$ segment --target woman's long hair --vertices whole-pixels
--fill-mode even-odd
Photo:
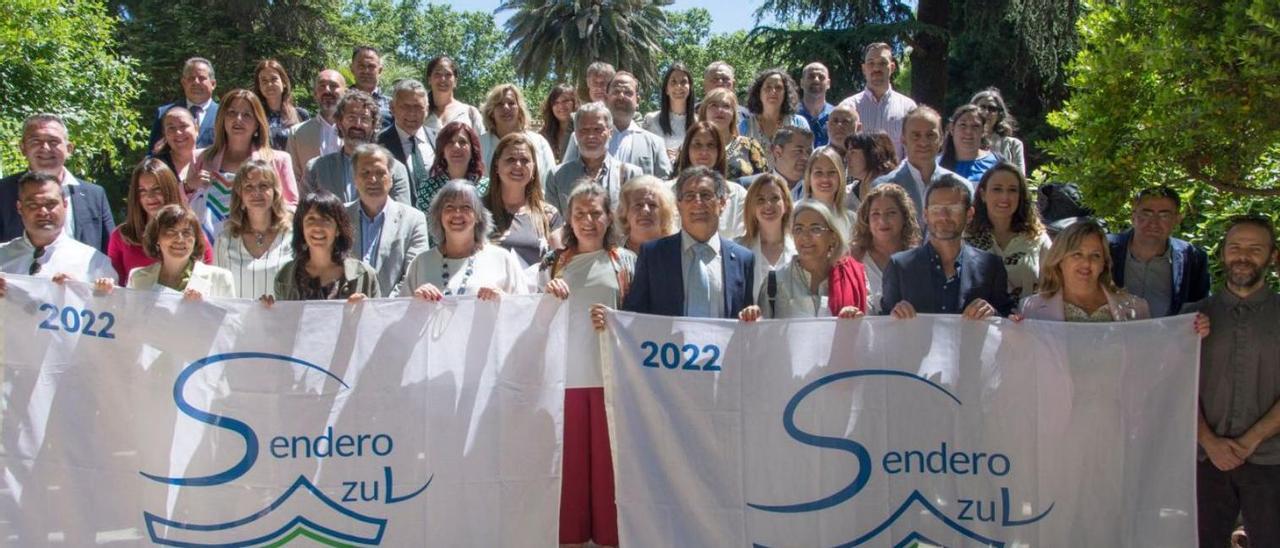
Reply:
[[[993,227],[983,193],[989,182],[997,173],[1004,172],[1016,178],[1018,182],[1018,206],[1011,217],[1010,228],[1013,232],[1033,236],[1038,236],[1046,231],[1038,211],[1033,205],[1029,186],[1026,178],[1016,166],[1008,162],[1002,161],[985,173],[978,184],[973,196],[975,213],[966,229],[969,234],[977,234],[991,231]]]
[[[251,146],[261,159],[271,161],[273,157],[273,150],[270,144],[270,133],[269,124],[262,103],[254,92],[245,89],[240,88],[229,91],[223,95],[215,120],[214,143],[201,156],[201,161],[207,162],[226,150],[229,138],[225,126],[227,114],[235,101],[242,100],[249,104],[253,113],[258,126],[251,139]]]
[[[692,141],[697,135],[705,133],[711,135],[717,145],[717,158],[712,166],[708,166],[727,177],[727,162],[725,150],[727,145],[721,141],[720,134],[714,124],[704,121],[700,121],[689,127],[676,162],[675,173],[679,173],[692,166],[689,151]]]
[[[1044,262],[1041,266],[1038,291],[1041,296],[1048,298],[1053,296],[1063,289],[1064,283],[1061,263],[1070,253],[1078,249],[1086,238],[1097,237],[1102,251],[1104,267],[1098,276],[1098,283],[1106,290],[1113,293],[1120,292],[1113,279],[1113,266],[1106,237],[1106,231],[1096,221],[1089,219],[1072,225],[1056,236]]]
[[[153,158],[148,158],[138,163],[133,170],[127,197],[126,218],[119,228],[122,239],[132,245],[142,245],[147,224],[151,220],[140,202],[139,188],[140,178],[144,175],[150,175],[155,179],[164,199],[164,205],[177,204],[187,206],[183,197],[175,174],[163,161]]]
[[[259,62],[254,70],[253,81],[253,91],[259,98],[264,106],[268,104],[259,84],[259,75],[265,70],[272,70],[278,73],[281,78],[283,85],[280,114],[282,122],[286,125],[292,126],[300,122],[296,107],[293,102],[291,81],[284,67],[274,59],[266,59]]]
[[[675,62],[668,69],[662,79],[660,107],[658,117],[659,126],[666,135],[672,135],[672,130],[670,121],[671,105],[671,99],[666,90],[671,78],[678,73],[683,73],[690,82],[690,91],[685,100],[686,128],[695,117],[694,106],[694,95],[692,87],[693,80],[691,74],[683,63]]]
[[[531,159],[531,180],[526,184],[524,195],[529,216],[533,223],[533,227],[538,236],[544,238],[551,232],[550,217],[555,208],[544,200],[534,145],[523,133],[511,133],[501,139],[495,147],[490,168],[490,182],[484,199],[486,207],[493,215],[495,226],[494,236],[504,235],[515,218],[505,207],[502,196],[504,183],[498,169],[503,153],[511,147],[524,146]]]
[[[429,171],[430,177],[435,177],[448,174],[448,164],[443,149],[459,133],[465,135],[469,142],[471,154],[467,169],[466,178],[474,182],[478,181],[485,173],[479,138],[475,130],[468,124],[461,121],[447,123],[440,131],[437,138],[435,159]]]
[[[543,126],[540,132],[552,146],[553,153],[557,161],[562,161],[561,145],[559,141],[561,128],[561,123],[554,114],[554,105],[560,98],[566,94],[574,99],[574,107],[571,111],[576,111],[578,104],[577,96],[573,87],[566,84],[560,84],[553,87],[541,108],[541,115],[543,122]],[[572,116],[569,123],[572,124]],[[572,132],[572,126],[568,129]]]

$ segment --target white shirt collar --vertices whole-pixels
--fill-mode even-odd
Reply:
[[[427,144],[427,139],[424,128],[420,127],[412,137],[415,137],[420,144]],[[411,135],[397,125],[395,125],[396,132],[402,142],[408,142]]]
[[[923,186],[927,186],[927,182],[924,181],[922,173],[913,165],[908,160],[904,159],[903,162],[906,166],[909,172],[915,181]]]
[[[186,104],[188,109],[198,106],[202,109],[202,114],[207,111],[213,100],[212,96],[204,102],[199,104],[192,103],[190,100],[186,100]]]
[[[681,228],[682,242],[682,253],[687,253],[695,244],[700,243],[686,231]],[[717,231],[707,242],[700,242],[709,245],[718,257],[720,254],[721,248],[719,235]]]
[[[64,167],[60,179],[60,184],[63,186],[75,185],[79,184],[79,180],[75,177]]]
[[[72,238],[66,231],[60,231],[58,235],[54,241],[45,247],[45,254],[48,255],[59,246],[59,245]],[[25,229],[21,238],[22,243],[29,247],[33,252],[36,247],[31,241]]]

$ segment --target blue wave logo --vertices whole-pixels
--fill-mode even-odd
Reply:
[[[301,475],[275,500],[260,510],[232,521],[204,524],[178,521],[148,512],[143,515],[150,540],[158,545],[192,547],[235,547],[267,544],[280,545],[302,538],[327,546],[381,545],[388,523],[386,519],[366,515],[346,507],[344,503],[367,502],[399,503],[415,498],[428,488],[434,476],[428,478],[425,484],[406,495],[398,496],[392,492],[394,481],[392,468],[385,465],[382,469],[385,498],[379,498],[376,481],[371,496],[365,493],[365,482],[342,482],[347,492],[337,500],[327,495],[306,477]],[[218,473],[193,477],[171,477],[139,471],[143,477],[166,485],[184,487],[206,487],[231,483],[248,473],[258,460],[261,445],[254,429],[244,421],[199,409],[184,396],[186,384],[201,370],[214,365],[240,360],[256,360],[314,370],[338,383],[344,391],[351,386],[323,367],[291,356],[257,352],[236,352],[213,355],[193,362],[181,371],[174,383],[173,397],[179,412],[199,422],[235,433],[244,441],[244,454],[234,465]],[[385,456],[391,453],[395,441],[387,434],[348,436],[334,436],[331,428],[303,446],[306,457],[324,458],[334,456],[364,456],[366,449],[371,455]],[[278,458],[286,457],[288,438],[276,437],[271,445],[272,455]],[[326,450],[321,452],[321,442],[328,442]]]
[[[960,399],[944,387],[926,378],[901,371],[876,369],[837,372],[818,379],[801,388],[788,402],[783,413],[783,428],[792,439],[809,446],[846,452],[853,456],[858,464],[858,472],[850,483],[830,495],[811,501],[788,504],[769,504],[747,503],[750,508],[767,512],[789,514],[814,512],[844,504],[858,495],[870,481],[874,465],[870,453],[863,444],[851,439],[819,435],[804,431],[795,424],[795,414],[805,399],[823,387],[838,381],[863,377],[886,377],[904,379],[922,383],[959,406],[963,405]],[[974,542],[984,545],[1003,547],[1005,542],[984,536],[959,522],[976,520],[996,522],[995,504],[992,500],[988,520],[979,509],[975,514],[964,508],[959,516],[952,516],[942,511],[917,490],[913,491],[889,516],[870,530],[851,541],[837,546],[847,548],[865,545],[886,531],[914,506],[919,505],[924,512],[933,516],[948,528]],[[998,523],[1004,527],[1015,527],[1035,523],[1047,517],[1053,508],[1053,504],[1037,516],[1024,520],[1015,520],[1010,515],[1010,493],[1008,487],[1001,487],[1002,512]],[[916,531],[912,531],[894,546],[898,548],[920,542],[936,545],[943,545]],[[1008,472],[1008,458],[1004,457],[1004,474]],[[958,502],[968,502],[971,508],[974,501],[962,500]],[[995,464],[989,464],[990,469],[998,470]]]

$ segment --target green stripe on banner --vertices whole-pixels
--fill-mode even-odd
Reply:
[[[332,539],[303,526],[298,526],[287,535],[269,544],[265,545],[265,548],[278,548],[287,545],[299,537],[303,537],[325,546],[336,547],[350,547],[354,545]]]

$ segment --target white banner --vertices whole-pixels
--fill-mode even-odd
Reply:
[[[936,316],[903,321],[879,318],[854,321],[812,320],[755,323],[688,320],[618,313],[611,315],[606,386],[615,451],[615,479],[622,546],[909,546],[916,542],[944,546],[1195,546],[1196,537],[1194,482],[1198,347],[1189,316],[1119,324],[1009,323]]]
[[[92,544],[207,546],[273,545],[295,540],[324,545],[555,546],[558,531],[564,361],[546,358],[551,333],[565,331],[555,298],[504,297],[499,304],[466,300],[436,304],[415,300],[372,301],[352,306],[340,302],[280,303],[269,309],[248,301],[185,302],[175,294],[118,290],[110,297],[95,297],[85,284],[56,285],[9,275],[7,296],[0,301],[4,403],[0,442],[0,543],[7,545]]]

